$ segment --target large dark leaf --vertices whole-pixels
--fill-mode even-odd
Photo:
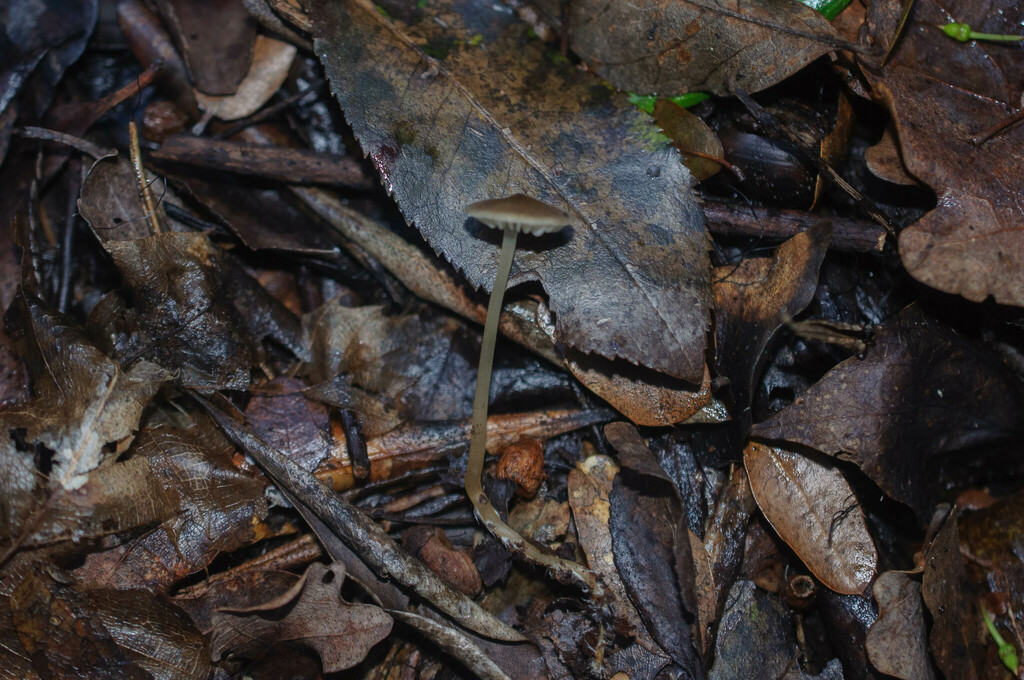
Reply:
[[[433,248],[452,261],[476,287],[490,288],[498,253],[496,235],[481,233],[481,226],[466,217],[464,207],[473,201],[521,192],[566,209],[574,220],[570,229],[541,240],[523,238],[512,281],[538,280],[544,287],[556,317],[556,339],[577,349],[629,360],[696,383],[702,378],[708,299],[708,264],[701,213],[690,191],[692,180],[675,151],[647,118],[599,82],[552,58],[507,11],[491,3],[429,2],[422,9],[407,2],[383,4],[384,12],[367,0],[311,3],[315,45],[348,120],[408,220],[414,222]]]
[[[751,430],[755,436],[801,443],[832,455],[846,454],[892,498],[914,507],[924,517],[930,500],[927,479],[928,457],[984,444],[1009,436],[1020,424],[1017,386],[997,357],[922,313],[918,307],[909,307],[877,333],[874,344],[863,359],[851,358],[838,365],[793,404]]]
[[[568,4],[568,28],[572,46],[596,71],[624,90],[667,95],[702,89],[718,94],[730,94],[736,87],[755,92],[778,82],[833,48],[839,37],[822,15],[795,0],[685,0],[670,2],[663,0],[574,0]],[[538,4],[557,20],[565,3],[554,0],[542,0]]]

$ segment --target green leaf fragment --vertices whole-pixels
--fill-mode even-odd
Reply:
[[[1019,665],[1019,660],[1014,646],[1006,642],[995,626],[991,616],[984,604],[979,603],[979,609],[988,631],[991,636],[996,643],[998,648],[998,655],[1004,666],[1016,675]]]
[[[838,14],[851,4],[851,0],[798,0],[803,4],[817,11],[830,21],[834,20]]]
[[[710,98],[710,94],[706,92],[691,92],[667,98],[670,101],[684,108],[693,106]],[[629,101],[640,109],[648,113],[653,115],[655,105],[659,97],[651,95],[640,95],[631,93],[629,96]]]

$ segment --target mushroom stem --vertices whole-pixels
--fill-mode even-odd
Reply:
[[[489,531],[510,549],[550,570],[559,581],[576,583],[585,591],[597,596],[603,592],[593,573],[581,565],[540,550],[504,522],[483,490],[481,480],[486,452],[488,403],[494,353],[503,298],[513,260],[518,231],[505,228],[494,286],[490,295],[482,342],[474,401],[469,454],[465,477],[465,488],[477,515]]]
[[[469,455],[465,479],[466,490],[476,507],[476,497],[486,498],[482,490],[481,479],[486,449],[487,434],[486,429],[489,401],[489,393],[498,327],[504,293],[511,270],[518,233],[511,229],[505,229],[494,283],[489,300],[482,341],[474,400]]]

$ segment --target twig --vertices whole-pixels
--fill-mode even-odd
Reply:
[[[252,456],[279,488],[300,500],[333,532],[343,540],[381,578],[389,578],[410,589],[467,628],[492,639],[513,642],[525,640],[520,634],[484,610],[472,600],[448,585],[421,563],[412,557],[375,523],[355,507],[330,491],[325,485],[293,461],[235,422],[224,412],[194,391],[192,395],[204,408],[232,441]]]

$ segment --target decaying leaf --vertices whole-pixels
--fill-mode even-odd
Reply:
[[[280,88],[287,76],[298,49],[290,44],[257,34],[253,47],[251,64],[246,75],[231,94],[224,96],[209,95],[197,90],[195,94],[200,109],[222,120],[236,120],[251,115],[260,109]]]
[[[921,595],[921,586],[912,576],[901,572],[889,571],[880,575],[873,586],[873,593],[880,610],[878,618],[869,630],[866,647],[872,665],[880,671],[901,680],[933,680],[935,675],[929,654]]]
[[[183,613],[172,605],[143,590],[85,589],[67,574],[50,565],[39,565],[36,569],[26,572],[11,594],[10,608],[20,644],[31,657],[35,668],[42,677],[81,677],[138,680],[152,678],[183,680],[207,676],[211,670],[208,644]]]
[[[979,673],[974,661],[978,656],[976,632],[982,630],[977,608],[970,602],[961,554],[955,509],[936,535],[924,556],[924,571],[922,585],[922,595],[933,621],[929,639],[936,663],[946,678],[956,678],[966,680],[977,680],[983,676]]]
[[[802,3],[785,0],[687,0],[676,2],[645,0],[638,2],[575,0],[568,5],[568,28],[572,47],[596,71],[621,89],[648,94],[673,95],[697,89],[723,95],[732,94],[737,87],[753,93],[780,81],[842,42],[825,17]],[[560,4],[554,0],[543,0],[537,3],[556,24],[562,14]]]
[[[431,246],[453,262],[477,288],[491,285],[498,249],[492,235],[478,233],[479,226],[465,216],[464,207],[473,201],[523,192],[569,211],[574,223],[562,236],[520,242],[512,283],[533,280],[543,284],[556,318],[556,337],[571,347],[611,358],[620,357],[696,383],[702,378],[708,295],[707,263],[701,216],[689,189],[693,179],[649,119],[625,100],[567,65],[553,64],[538,41],[505,10],[490,4],[384,2],[384,13],[367,0],[311,3],[315,44],[347,118],[408,220],[413,221]]]
[[[690,629],[688,612],[695,615],[694,570],[685,515],[676,488],[666,476],[634,427],[625,423],[613,423],[605,427],[606,436],[619,453],[624,472],[614,477],[611,493],[609,522],[615,565],[628,594],[654,639],[676,664],[693,674],[700,665]]]
[[[93,470],[112,459],[109,443],[128,446],[144,407],[169,377],[155,365],[142,360],[125,372],[89,342],[81,331],[29,293],[22,295],[28,363],[35,397],[29,403],[15,405],[0,413],[0,426],[4,434],[0,448],[1,489],[0,536],[26,540],[43,518],[56,495],[83,488]],[[45,447],[53,454],[52,469],[47,479],[37,470],[32,450],[19,444],[14,434],[23,430],[24,442]]]
[[[782,323],[783,314],[796,315],[811,301],[817,282],[819,268],[828,248],[831,228],[820,226],[797,235],[782,244],[772,258],[748,258],[735,265],[722,266],[715,269],[714,295],[716,314],[717,374],[729,377],[731,394],[740,432],[743,437],[749,424],[753,384],[765,347]]]
[[[159,0],[156,4],[163,19],[175,38],[187,64],[190,78],[198,90],[213,95],[228,95],[234,93],[248,71],[253,54],[253,44],[256,37],[256,23],[241,3],[221,2],[209,3],[202,0]]]
[[[900,257],[912,276],[932,287],[979,302],[991,295],[998,303],[1024,305],[1024,211],[1020,197],[1024,192],[1024,176],[1020,171],[1019,150],[1024,142],[1024,126],[1012,126],[979,145],[971,139],[1006,118],[1020,103],[1024,85],[1024,65],[1018,44],[972,41],[963,45],[949,40],[937,27],[953,21],[965,23],[978,32],[1018,35],[1024,18],[1024,6],[1016,0],[997,0],[989,2],[918,0],[887,65],[880,69],[877,59],[863,58],[861,62],[877,97],[891,110],[897,127],[903,160],[910,174],[930,186],[938,196],[938,207],[899,234]],[[900,18],[900,2],[871,2],[867,21],[877,43],[887,44]]]
[[[1000,360],[991,351],[967,340],[913,306],[904,309],[894,321],[881,327],[864,359],[850,358],[836,366],[794,403],[751,430],[754,436],[804,444],[828,454],[848,456],[891,497],[913,507],[923,517],[927,516],[930,494],[926,473],[929,457],[994,442],[1007,437],[1017,428],[1020,420],[1016,385]]]
[[[609,527],[610,499],[614,477],[618,472],[618,467],[613,460],[605,456],[595,455],[584,460],[570,473],[568,481],[569,501],[577,527],[581,547],[586,555],[588,567],[598,575],[610,596],[610,605],[615,615],[628,624],[630,630],[648,650],[660,654],[661,650],[652,641],[643,621],[629,599],[628,595],[615,567],[612,538]]]
[[[787,449],[750,442],[744,452],[744,463],[755,499],[765,516],[779,535],[797,554],[808,568],[830,589],[843,594],[858,594],[868,586],[874,575],[877,553],[864,521],[864,515],[852,490],[840,471],[826,462]]]
[[[266,516],[265,481],[253,473],[238,470],[232,462],[233,449],[212,431],[209,422],[201,419],[187,421],[179,427],[165,425],[145,428],[140,432],[122,465],[143,469],[159,490],[149,498],[137,485],[120,491],[121,496],[110,499],[109,509],[99,506],[117,517],[116,529],[124,529],[139,521],[156,519],[155,515],[168,512],[172,515],[156,528],[111,549],[89,555],[75,575],[87,581],[100,582],[115,587],[147,587],[165,590],[175,582],[205,567],[221,552],[229,552],[252,542],[256,523]],[[155,508],[143,510],[134,508],[151,503]]]
[[[381,608],[370,605],[344,603],[340,594],[345,576],[344,564],[337,562],[328,567],[318,563],[311,564],[302,577],[288,592],[278,598],[257,606],[244,609],[221,610],[213,615],[214,629],[212,647],[214,658],[222,658],[226,655],[259,656],[275,644],[293,643],[314,648],[322,660],[324,672],[330,673],[349,668],[361,661],[372,647],[390,633],[393,621]]]
[[[737,678],[748,678],[752,680],[774,680],[783,676],[796,652],[796,640],[791,613],[779,598],[756,587],[752,581],[741,580],[736,582],[730,591],[720,623],[715,648],[715,662],[708,675],[709,680],[731,680]]]

